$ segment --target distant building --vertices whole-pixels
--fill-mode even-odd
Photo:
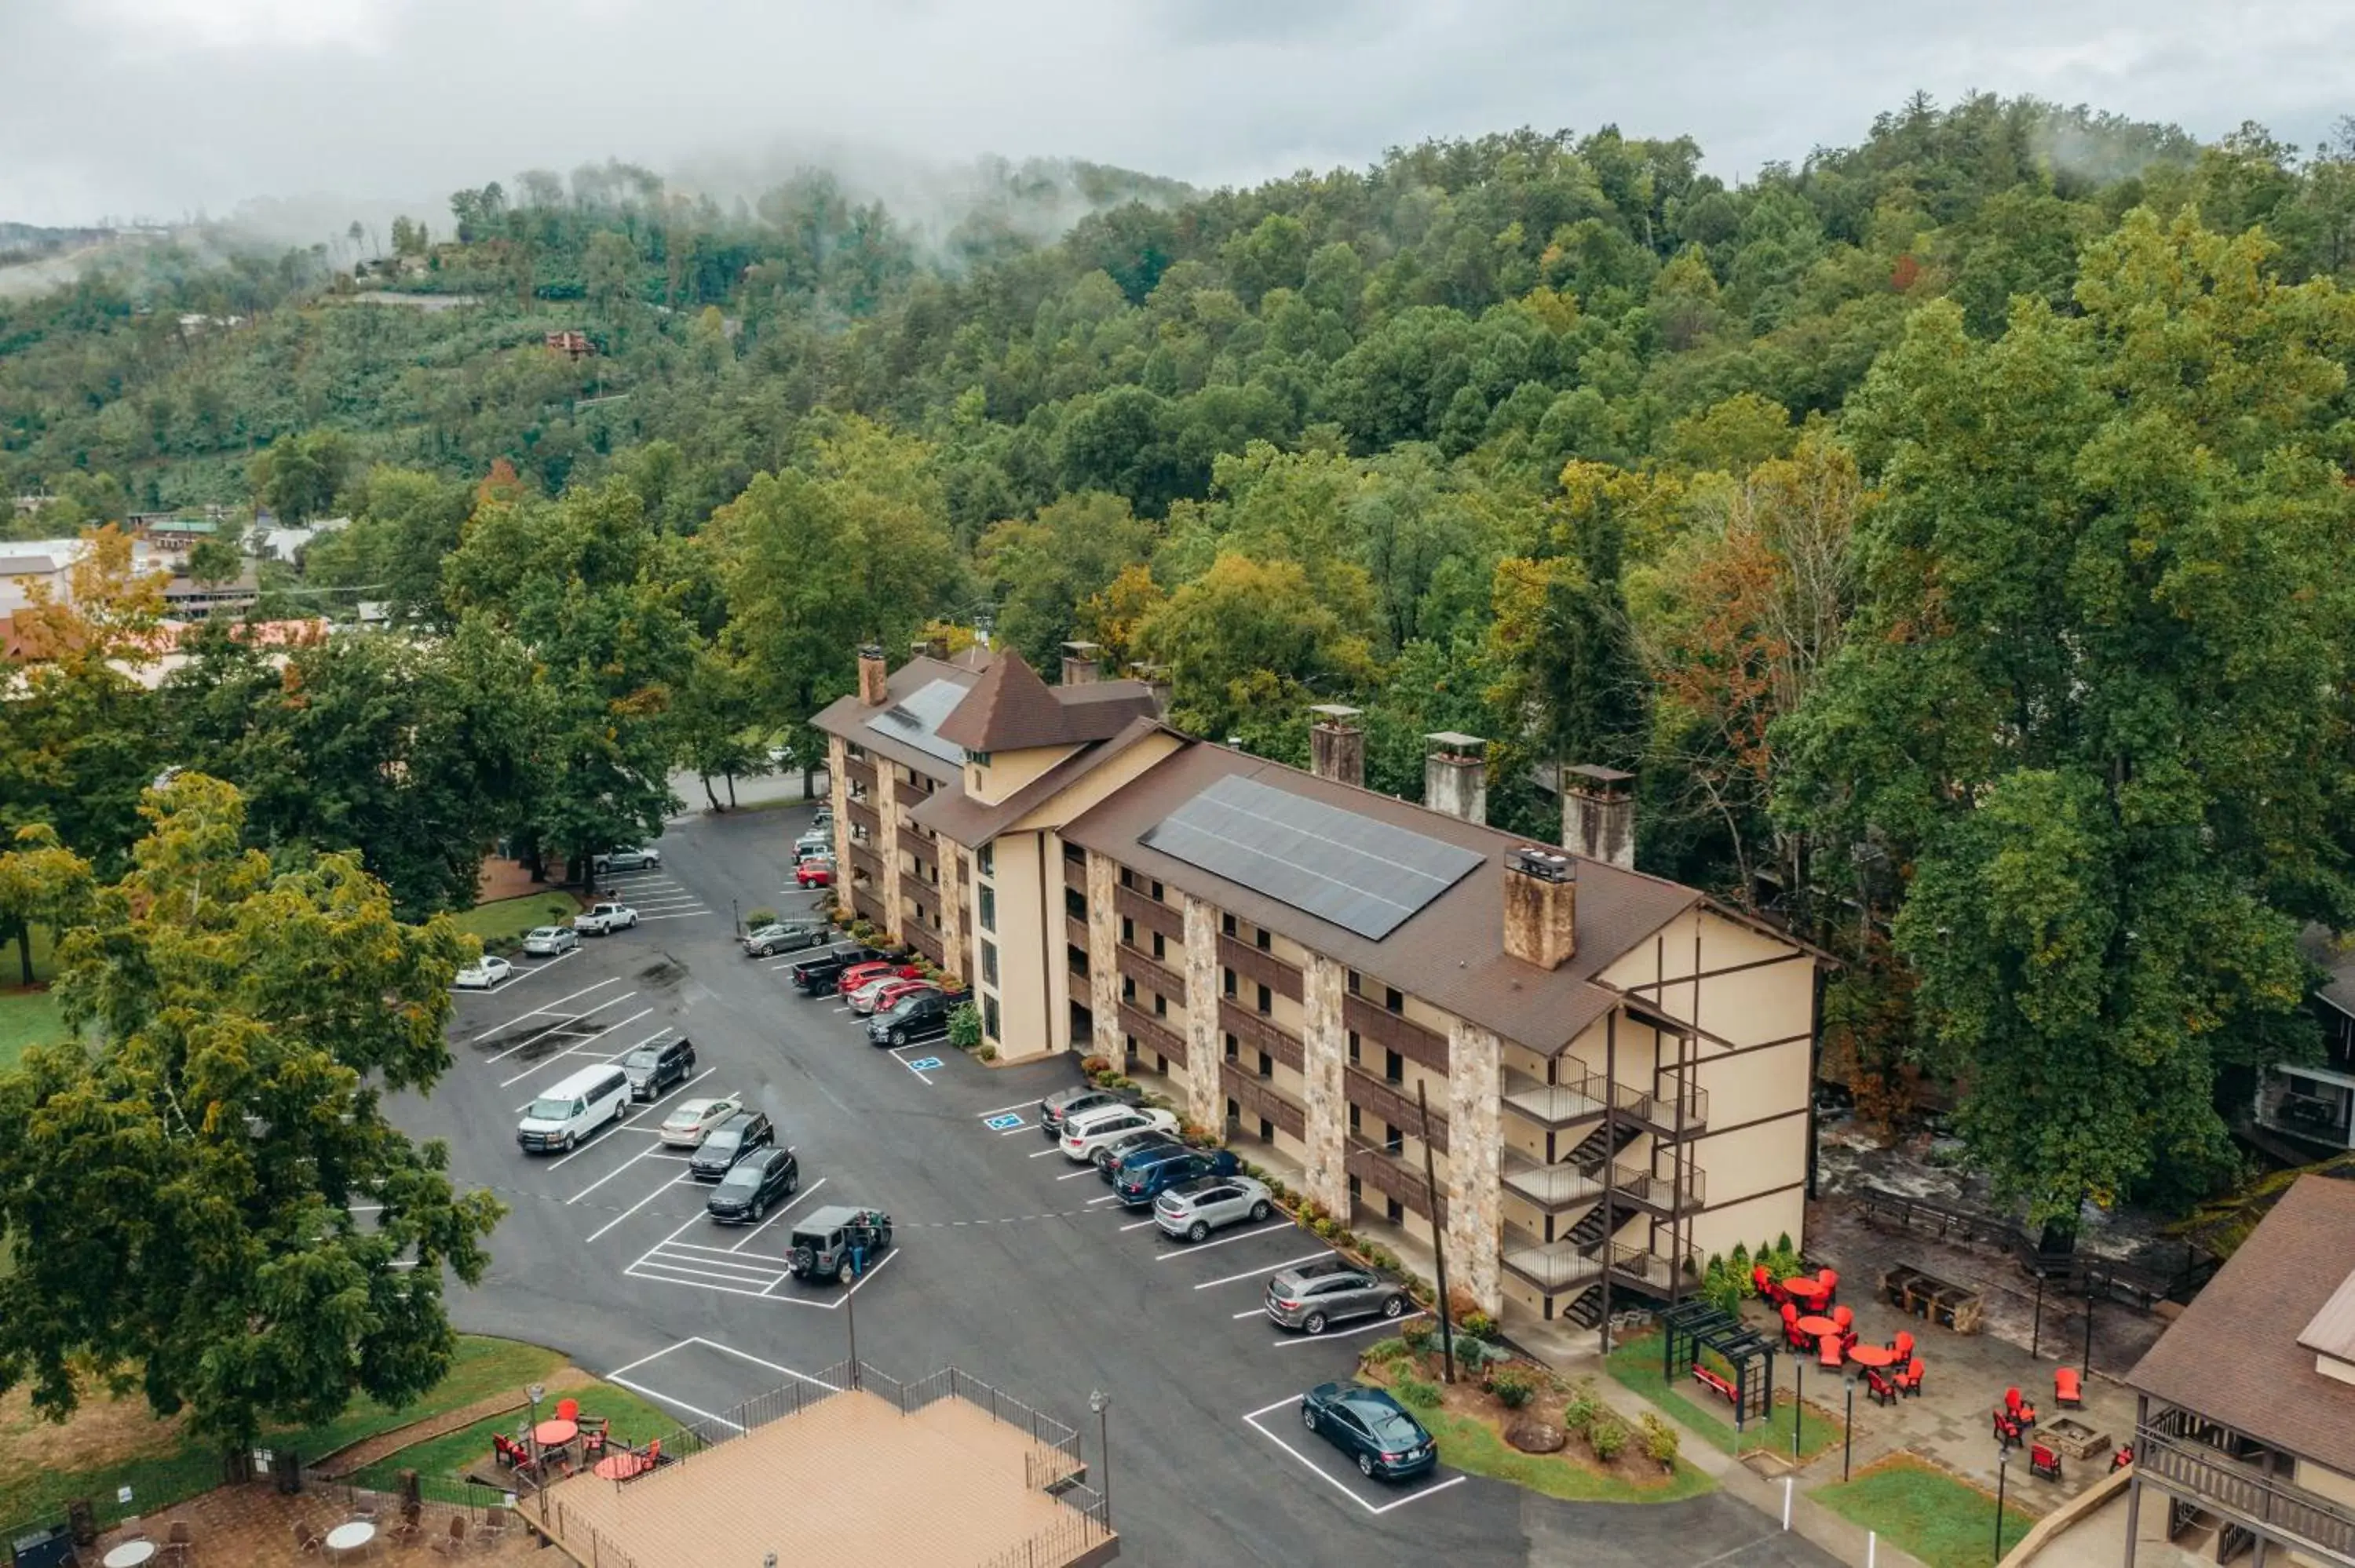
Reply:
[[[559,354],[575,362],[591,355],[596,352],[593,344],[585,334],[576,329],[545,334],[544,344],[549,351]]]
[[[267,525],[257,527],[252,535],[250,554],[289,565],[296,564],[300,552],[320,535],[349,527],[352,519],[346,516],[317,520],[304,526]]]
[[[233,614],[253,607],[260,599],[258,578],[251,564],[248,562],[238,578],[219,583],[200,582],[188,577],[175,575],[165,583],[163,595],[167,613],[182,619],[199,621],[223,610]]]
[[[2355,1150],[2355,954],[2318,927],[2307,930],[2300,944],[2307,958],[2326,973],[2308,1001],[2322,1033],[2323,1054],[2311,1064],[2274,1063],[2262,1070],[2254,1112],[2255,1125],[2319,1150]]]
[[[191,518],[171,514],[135,514],[132,521],[133,537],[159,550],[179,555],[188,552],[200,541],[215,537],[222,532],[223,524],[211,519]]]

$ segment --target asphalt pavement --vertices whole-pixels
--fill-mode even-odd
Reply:
[[[805,999],[789,985],[790,957],[748,959],[732,939],[732,913],[764,906],[794,914],[816,901],[792,889],[790,844],[810,808],[794,805],[681,819],[660,838],[661,867],[616,878],[621,897],[663,916],[525,969],[493,992],[459,994],[452,1072],[429,1099],[403,1098],[393,1114],[413,1134],[447,1139],[455,1179],[498,1193],[511,1211],[492,1239],[493,1265],[481,1287],[451,1294],[459,1327],[546,1343],[687,1416],[719,1416],[738,1402],[850,1357],[904,1381],[954,1365],[1082,1431],[1083,1454],[1108,1486],[1124,1562],[1145,1564],[1385,1564],[1414,1556],[1473,1566],[1567,1563],[1697,1568],[1738,1555],[1809,1568],[1833,1561],[1745,1505],[1719,1495],[1650,1509],[1566,1504],[1448,1470],[1402,1487],[1366,1481],[1298,1421],[1300,1391],[1350,1372],[1357,1350],[1389,1325],[1341,1326],[1316,1340],[1276,1330],[1258,1309],[1269,1274],[1328,1249],[1284,1221],[1232,1227],[1197,1245],[1167,1241],[1143,1213],[1124,1211],[1091,1167],[1071,1164],[1036,1128],[1037,1099],[1080,1077],[1073,1058],[994,1070],[941,1044],[874,1048],[837,999]],[[772,1116],[801,1164],[800,1193],[758,1226],[717,1226],[679,1152],[662,1149],[652,1129],[680,1097],[731,1092]],[[567,1156],[526,1157],[514,1141],[517,1114],[541,1086],[675,1028],[696,1043],[697,1077]],[[879,1207],[892,1215],[896,1245],[848,1289],[791,1280],[783,1264],[794,1215],[832,1203]],[[1088,1396],[1106,1393],[1107,1467]]]

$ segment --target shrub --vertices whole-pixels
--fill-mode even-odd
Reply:
[[[747,912],[744,917],[747,928],[755,928],[776,923],[778,919],[778,914],[774,909],[764,906],[758,906]]]
[[[1447,1308],[1450,1319],[1459,1325],[1465,1324],[1478,1312],[1476,1300],[1465,1287],[1457,1284],[1449,1289]]]
[[[982,1044],[982,1020],[979,1009],[973,1002],[967,1001],[952,1010],[948,1021],[948,1037],[951,1044],[960,1050],[972,1051]]]
[[[1484,1312],[1474,1310],[1456,1319],[1460,1332],[1476,1339],[1487,1340],[1493,1337],[1496,1326],[1494,1320]]]
[[[1428,1409],[1437,1405],[1441,1399],[1441,1391],[1438,1386],[1410,1375],[1401,1375],[1393,1382],[1391,1387],[1394,1393],[1402,1403],[1418,1408]]]
[[[1666,1469],[1673,1470],[1678,1454],[1679,1437],[1676,1429],[1657,1414],[1647,1412],[1642,1415],[1640,1425],[1640,1440],[1642,1450],[1646,1457],[1658,1463]]]
[[[979,1059],[987,1062],[996,1060],[998,1054],[996,1045],[985,1044],[979,1047],[975,1054]]]
[[[1335,1235],[1337,1228],[1333,1220],[1325,1216],[1320,1216],[1311,1221],[1311,1227],[1320,1238],[1330,1239]]]
[[[1586,1430],[1587,1441],[1597,1460],[1605,1463],[1612,1461],[1624,1450],[1631,1436],[1628,1426],[1616,1414],[1606,1410],[1598,1414]]]
[[[1418,1352],[1429,1350],[1437,1337],[1435,1327],[1427,1319],[1407,1324],[1401,1329],[1400,1337],[1406,1345]]]
[[[1538,1390],[1535,1380],[1526,1372],[1511,1367],[1505,1367],[1493,1373],[1488,1382],[1488,1389],[1507,1409],[1518,1410],[1527,1404]]]
[[[870,923],[862,917],[854,920],[851,928],[853,936],[861,943],[871,943],[876,931]]]
[[[1326,1212],[1320,1203],[1312,1198],[1302,1201],[1300,1207],[1300,1216],[1305,1222],[1312,1223],[1325,1216]]]
[[[1607,1413],[1590,1379],[1582,1381],[1565,1405],[1563,1425],[1567,1431],[1583,1436],[1589,1432],[1598,1419]]]
[[[1345,1227],[1338,1230],[1334,1239],[1341,1248],[1350,1251],[1359,1251],[1360,1245],[1359,1239],[1354,1232]]]
[[[1082,1058],[1081,1065],[1082,1073],[1092,1077],[1097,1075],[1109,1072],[1111,1067],[1110,1059],[1099,1054],[1091,1054]]]
[[[1403,1359],[1412,1352],[1404,1336],[1395,1336],[1377,1340],[1367,1348],[1363,1354],[1365,1360],[1371,1362],[1385,1362]]]

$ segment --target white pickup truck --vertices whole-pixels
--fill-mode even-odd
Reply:
[[[617,902],[609,901],[596,904],[590,910],[573,916],[572,928],[578,934],[605,936],[620,929],[634,927],[640,918],[636,911]]]

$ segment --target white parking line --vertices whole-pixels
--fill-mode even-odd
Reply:
[[[707,916],[714,912],[709,909],[698,909],[677,914],[667,914],[645,916],[645,921]]]
[[[1330,1249],[1321,1249],[1317,1253],[1281,1261],[1265,1266],[1200,1283],[1192,1287],[1199,1290],[1235,1282],[1274,1272],[1283,1268],[1331,1256]],[[1163,1254],[1164,1257],[1187,1255],[1178,1253]]]
[[[1041,1158],[1061,1152],[1058,1146],[1050,1146],[1027,1157],[1030,1159]],[[1021,1128],[1009,1129],[1018,1131],[1027,1129]]]
[[[607,1380],[672,1408],[685,1412],[698,1418],[714,1421],[740,1432],[743,1430],[741,1425],[712,1413],[707,1412],[654,1390],[628,1381],[617,1374],[608,1374]]]
[[[1108,1202],[1114,1202],[1118,1201],[1118,1193],[1114,1193],[1092,1199],[1087,1201],[1087,1206],[1094,1206]]]
[[[1120,1230],[1124,1232],[1131,1231],[1158,1223],[1154,1217],[1148,1216],[1146,1219],[1120,1226]]]
[[[1263,1425],[1259,1417],[1284,1404],[1297,1405],[1297,1396],[1241,1417],[1254,1430],[1299,1461],[1315,1474],[1370,1513],[1379,1516],[1461,1483],[1465,1478],[1461,1475],[1420,1488],[1386,1504],[1379,1505],[1369,1502],[1289,1443]]]
[[[832,1392],[841,1392],[838,1388],[790,1368],[709,1340],[698,1338],[690,1341],[736,1357],[804,1383],[807,1383]]]
[[[1027,1100],[1014,1103],[987,1110],[974,1113],[978,1119],[1012,1111],[1026,1109],[1035,1105],[1036,1100]]]
[[[654,1010],[649,1007],[617,1021],[567,1046],[564,1054],[591,1054],[580,1049],[611,1033],[614,1031],[650,1015]],[[505,1088],[541,1070],[547,1063],[535,1063],[524,1071],[502,1081],[499,1086]],[[634,1044],[612,1054],[616,1058],[637,1047]],[[629,1000],[627,996],[616,1000]]]
[[[1263,1225],[1213,1242],[1207,1242],[1189,1248],[1184,1253],[1164,1253],[1157,1261],[1165,1261],[1173,1256],[1188,1255],[1259,1235],[1293,1228],[1289,1220],[1281,1220],[1272,1224]]]
[[[1238,1320],[1250,1318],[1264,1316],[1264,1307],[1255,1307],[1231,1315],[1232,1319]]]
[[[1092,1175],[1096,1175],[1101,1173],[1091,1165],[1071,1172],[1052,1179],[1057,1181],[1068,1181]]]
[[[770,1224],[781,1218],[795,1204],[808,1197],[826,1183],[826,1178],[821,1177],[791,1198],[773,1213],[758,1225],[733,1247],[730,1248],[730,1253],[740,1251]]]
[[[1379,1319],[1359,1327],[1313,1336],[1306,1335],[1290,1336],[1272,1341],[1278,1348],[1291,1348],[1304,1344],[1320,1342],[1385,1329],[1427,1316],[1426,1312],[1417,1311],[1391,1319]]]
[[[484,1065],[495,1065],[527,1049],[532,1045],[550,1036],[582,1024],[607,1008],[634,998],[637,994],[633,991],[594,1004],[581,1012],[555,1023],[531,1035],[515,1046],[486,1059]],[[516,1081],[511,1078],[501,1085]]]
[[[689,1181],[688,1174],[682,1172],[670,1182],[656,1188],[631,1207],[585,1238],[584,1245],[591,1244],[633,1216],[673,1186]]]
[[[625,1172],[640,1160],[655,1156],[661,1151],[658,1144],[624,1161],[613,1170],[564,1201],[568,1206],[574,1204],[606,1183]]]
[[[549,1002],[507,1021],[481,1033],[495,1036],[531,1019],[544,1014],[563,1003],[615,983],[620,983],[619,976],[602,980],[564,996],[555,999]],[[519,1045],[487,1060],[494,1063],[524,1047]],[[589,1010],[592,1012],[600,1009],[593,1007]]]

